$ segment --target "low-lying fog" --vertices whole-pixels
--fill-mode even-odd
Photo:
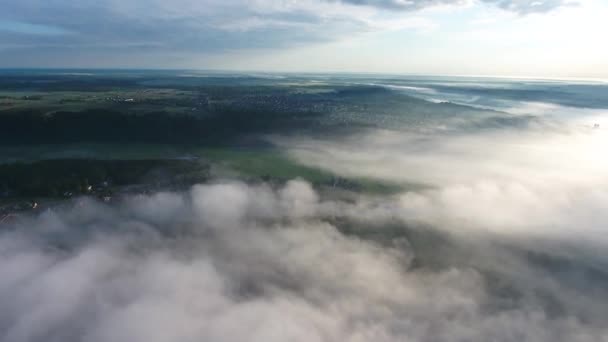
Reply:
[[[80,198],[68,206],[3,225],[0,235],[0,339],[7,342],[38,341],[421,341],[608,341],[608,251],[608,162],[604,156],[608,141],[607,130],[589,125],[566,121],[544,125],[532,124],[527,127],[453,132],[417,133],[394,130],[367,130],[360,134],[340,138],[274,137],[298,161],[348,176],[364,176],[401,184],[422,183],[429,187],[388,195],[331,195],[331,189],[317,190],[299,178],[281,186],[224,181],[195,186],[187,192],[133,196],[111,205]]]

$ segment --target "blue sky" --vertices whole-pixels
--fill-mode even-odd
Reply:
[[[547,77],[608,78],[608,48],[604,37],[608,29],[608,3],[604,0],[341,0],[96,0],[9,0],[0,11],[0,67],[101,67],[182,68],[280,71],[343,71],[420,74],[487,75]]]

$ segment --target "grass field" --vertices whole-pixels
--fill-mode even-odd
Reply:
[[[41,160],[68,159],[99,160],[163,160],[198,159],[222,171],[216,176],[221,178],[224,171],[226,175],[234,174],[243,179],[254,181],[271,181],[280,183],[296,178],[301,178],[317,186],[327,186],[341,188],[354,191],[380,194],[395,193],[411,187],[411,185],[390,184],[368,178],[348,178],[340,177],[328,171],[300,164],[277,149],[263,148],[240,149],[230,148],[204,148],[193,146],[185,146],[150,144],[63,144],[61,145],[43,145],[0,147],[0,165],[6,165],[17,162],[29,163]]]

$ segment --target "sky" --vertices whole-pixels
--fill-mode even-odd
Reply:
[[[603,0],[326,0],[105,0],[5,0],[0,13],[0,67],[123,68],[149,68],[299,72],[367,72],[371,73],[579,78],[608,79],[608,45],[603,43],[608,27],[608,2]]]

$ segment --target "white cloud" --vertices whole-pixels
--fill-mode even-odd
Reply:
[[[326,169],[350,177],[366,177],[405,184],[424,184],[430,186],[429,190],[413,190],[398,197],[398,209],[392,209],[404,220],[421,221],[454,232],[474,233],[487,232],[504,236],[537,237],[604,246],[608,245],[605,227],[599,223],[608,219],[607,212],[608,183],[605,176],[608,172],[608,163],[600,157],[602,148],[608,144],[606,130],[592,129],[589,123],[600,122],[597,117],[585,117],[586,125],[581,125],[581,119],[571,119],[568,125],[533,125],[526,130],[514,129],[491,130],[472,133],[468,131],[443,133],[436,131],[426,133],[380,130],[374,130],[337,140],[324,140],[302,138],[278,139],[274,141],[289,148],[293,157],[305,164]]]
[[[412,268],[414,258],[454,253],[408,241],[405,236],[388,237],[383,243],[341,233],[322,212],[329,210],[345,219],[352,214],[371,219],[363,202],[323,202],[307,183],[296,180],[279,189],[235,183],[195,186],[188,195],[166,194],[133,197],[114,207],[88,201],[14,224],[13,229],[0,232],[0,299],[3,304],[0,320],[3,341],[243,341],[375,341],[428,340],[511,341],[515,330],[519,339],[542,341],[597,341],[607,335],[602,319],[607,312],[601,302],[574,286],[554,283],[555,274],[538,275],[539,269],[526,263],[519,254],[500,248],[481,248],[489,242],[476,239],[477,249],[462,249],[459,253],[476,255],[480,268],[461,265],[454,258],[452,266]],[[486,267],[510,287],[511,295],[495,293]],[[566,305],[564,313],[550,307]],[[545,297],[558,302],[551,306]],[[367,222],[381,223],[380,217]],[[46,230],[51,225],[63,228]]]

